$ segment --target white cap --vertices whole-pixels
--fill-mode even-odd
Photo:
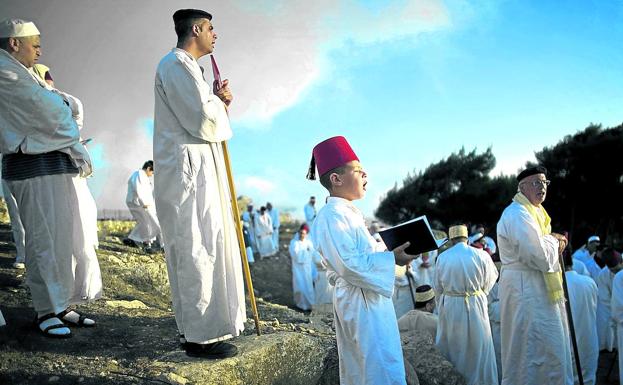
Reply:
[[[0,22],[0,38],[16,37],[24,37],[40,35],[39,31],[33,22],[31,22],[19,19],[5,19]]]
[[[470,245],[474,243],[482,238],[483,238],[484,234],[479,232],[472,235],[468,238],[468,242]]]
[[[600,242],[600,240],[599,236],[594,235],[589,237],[587,243],[596,242]]]

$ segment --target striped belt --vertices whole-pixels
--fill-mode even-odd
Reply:
[[[475,297],[481,295],[485,295],[485,293],[481,290],[475,290],[477,291],[469,292],[445,292],[441,294],[446,296],[453,297],[464,297],[466,303],[467,302],[468,302],[469,297]]]

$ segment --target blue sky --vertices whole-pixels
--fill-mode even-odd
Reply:
[[[309,196],[316,195],[320,207],[326,194],[317,182],[304,180],[313,145],[333,135],[346,135],[369,174],[368,196],[357,204],[369,217],[384,193],[411,172],[421,170],[463,147],[482,151],[491,146],[498,162],[495,173],[514,173],[539,150],[595,122],[610,127],[623,122],[623,1],[576,0],[564,1],[373,0],[358,1],[239,0],[209,4],[218,38],[215,53],[223,78],[229,78],[235,98],[230,111],[235,133],[230,145],[238,193],[250,196],[258,206],[268,201],[300,218]],[[100,209],[124,208],[126,178],[152,156],[153,80],[157,63],[175,43],[171,15],[178,7],[201,8],[207,5],[201,0],[157,1],[2,0],[0,14],[34,20],[42,32],[43,63],[51,67],[58,87],[82,99],[86,109],[84,136],[94,138],[91,148],[98,166],[90,183]],[[210,69],[207,57],[199,62]]]

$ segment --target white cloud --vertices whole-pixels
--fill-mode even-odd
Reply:
[[[257,192],[261,194],[265,194],[273,192],[276,186],[270,181],[266,179],[260,177],[254,176],[247,176],[242,178],[242,185],[245,190],[249,190]]]

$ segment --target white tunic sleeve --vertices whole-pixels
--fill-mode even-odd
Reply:
[[[350,221],[344,216],[336,213],[330,221],[320,221],[326,219],[317,217],[314,223],[316,237],[313,243],[320,245],[322,254],[331,266],[338,276],[354,286],[373,291],[388,298],[392,296],[394,284],[394,270],[395,260],[392,252],[374,252],[366,236],[368,232],[364,225],[362,229],[352,226]]]
[[[188,63],[178,60],[168,68],[166,76],[162,78],[162,85],[171,109],[183,128],[192,136],[211,142],[219,142],[229,139],[232,135],[226,108],[222,101],[216,96],[210,92],[209,86],[197,71]]]
[[[612,287],[611,310],[611,314],[614,321],[618,324],[623,324],[623,273],[619,272],[615,276],[613,280]]]

